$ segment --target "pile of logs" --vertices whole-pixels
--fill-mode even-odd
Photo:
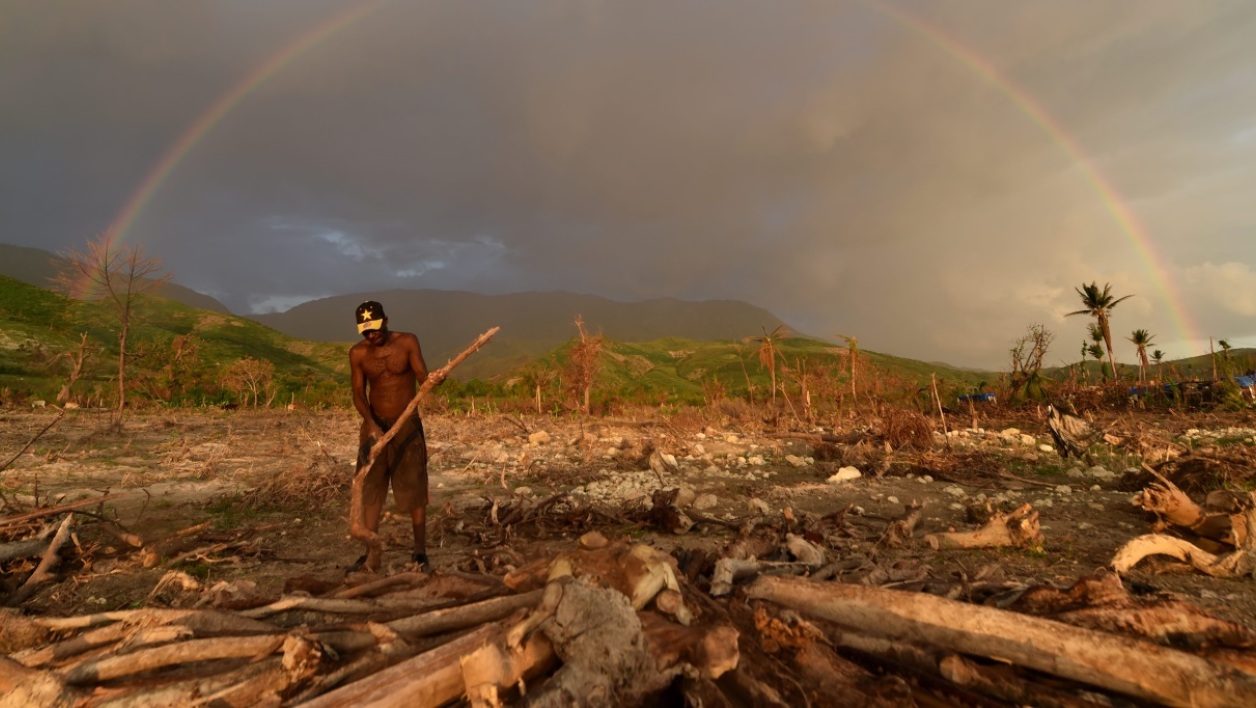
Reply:
[[[592,531],[566,552],[513,569],[503,577],[457,572],[351,576],[343,582],[294,581],[285,596],[267,602],[220,587],[179,609],[154,607],[67,617],[0,615],[0,707],[82,705],[439,705],[461,701],[475,706],[528,705],[867,705],[1011,703],[1041,705],[1109,704],[1130,699],[1170,705],[1256,705],[1256,634],[1241,625],[1219,619],[1177,599],[1131,597],[1116,574],[1104,573],[1066,588],[1022,586],[965,602],[925,592],[815,579],[821,569],[836,564],[801,536],[785,540],[793,561],[767,564],[746,556],[734,570],[691,578],[682,560],[647,545],[609,540]]]

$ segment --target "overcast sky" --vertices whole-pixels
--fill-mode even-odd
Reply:
[[[389,288],[459,289],[487,293],[561,289],[616,298],[741,299],[765,308],[809,335],[856,335],[863,349],[962,365],[1007,368],[1009,347],[1034,323],[1056,334],[1048,364],[1076,361],[1086,332],[1075,287],[1093,280],[1131,298],[1117,307],[1112,321],[1118,360],[1135,361],[1129,332],[1147,328],[1170,358],[1206,352],[1210,335],[1242,347],[1256,344],[1256,3],[1168,0],[666,0],[390,1],[258,0],[0,0],[0,242],[63,251],[117,226],[121,241],[160,258],[177,282],[217,297],[237,313],[281,310],[311,298]]]

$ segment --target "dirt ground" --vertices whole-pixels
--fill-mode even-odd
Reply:
[[[889,570],[882,585],[928,590],[931,583],[989,582],[1066,585],[1106,567],[1121,544],[1150,530],[1148,516],[1131,505],[1131,481],[1144,459],[1130,447],[1096,446],[1096,467],[1060,458],[1053,448],[1040,410],[1005,419],[980,418],[977,428],[936,435],[929,449],[888,450],[875,442],[846,446],[816,441],[834,430],[647,416],[611,420],[497,415],[424,415],[430,451],[429,551],[436,571],[504,572],[596,528],[609,538],[630,537],[676,553],[723,549],[748,525],[787,515],[841,515],[850,540],[842,549],[855,568],[864,557]],[[165,574],[178,569],[209,587],[219,581],[252,580],[261,596],[276,598],[298,578],[338,579],[362,549],[347,536],[348,485],[353,473],[357,420],[353,411],[169,411],[131,414],[120,431],[110,427],[108,413],[78,410],[67,414],[0,473],[4,518],[30,508],[110,495],[84,511],[103,515],[149,542],[208,522],[187,549],[171,543],[169,554],[146,567],[138,555],[83,537],[79,562],[23,605],[28,613],[65,615],[176,602],[157,588]],[[1246,485],[1256,447],[1253,413],[1220,415],[1117,414],[1095,425],[1124,437],[1164,440],[1191,450],[1221,449],[1233,463],[1223,484]],[[1213,578],[1151,559],[1127,574],[1126,586],[1137,594],[1169,594],[1256,629],[1256,581]],[[972,515],[988,502],[997,511],[1028,502],[1041,514],[1042,547],[935,551],[919,539],[928,532],[976,528]],[[53,410],[0,410],[0,465],[14,456],[56,418]],[[698,523],[685,534],[668,533],[642,521],[654,490],[678,488]],[[409,560],[410,520],[388,514],[381,530],[387,540],[383,572],[401,571]],[[913,542],[895,550],[877,546],[886,526],[914,501],[926,505]]]

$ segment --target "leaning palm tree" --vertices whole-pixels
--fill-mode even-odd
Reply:
[[[784,325],[778,325],[770,334],[764,328],[762,337],[754,337],[750,339],[759,343],[758,356],[760,364],[769,370],[772,391],[772,401],[775,405],[777,391],[776,366],[780,340],[788,338],[793,333]]]
[[[1085,315],[1095,318],[1106,349],[1113,379],[1117,378],[1111,338],[1109,321],[1111,313],[1117,304],[1131,297],[1131,294],[1117,299],[1111,294],[1111,285],[1106,283],[1101,291],[1096,283],[1092,282],[1075,289],[1081,298],[1083,305],[1083,309],[1069,313],[1065,316]]]
[[[1139,377],[1139,381],[1145,381],[1146,377],[1146,373],[1150,366],[1150,362],[1148,358],[1147,347],[1153,344],[1154,336],[1144,329],[1135,329],[1127,340],[1136,345],[1138,358],[1140,363]]]

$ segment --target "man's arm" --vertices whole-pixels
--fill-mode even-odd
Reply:
[[[421,351],[421,347],[417,336],[411,335],[410,340],[411,346],[407,346],[411,369],[415,372],[417,384],[421,386],[430,374]],[[439,385],[442,380],[433,380],[433,385]]]
[[[377,439],[383,432],[375,421],[367,396],[367,381],[363,365],[363,352],[355,345],[349,352],[351,377],[352,397],[354,406],[368,426],[375,428],[369,434]]]

